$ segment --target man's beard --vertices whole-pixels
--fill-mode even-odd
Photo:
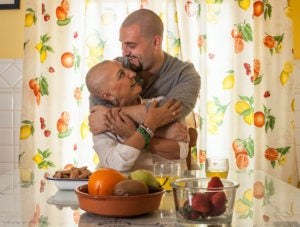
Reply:
[[[130,61],[128,56],[123,56],[125,57],[121,56],[123,57],[118,57],[113,60],[115,60],[119,62],[124,66],[122,67],[128,68],[134,71],[135,72],[139,72],[143,70],[143,67],[140,61],[138,59],[138,63],[139,63],[137,66],[132,64]]]

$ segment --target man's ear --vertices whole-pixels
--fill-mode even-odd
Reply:
[[[155,35],[153,41],[155,46],[161,46],[162,39],[161,38],[159,35]]]

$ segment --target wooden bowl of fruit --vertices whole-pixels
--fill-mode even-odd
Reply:
[[[232,220],[233,208],[237,188],[239,187],[239,183],[230,180],[215,177],[211,178],[184,178],[173,181],[171,185],[173,189],[174,199],[176,210],[176,215],[179,222],[185,223],[214,224],[218,223],[223,224],[230,224]]]
[[[159,208],[164,191],[151,172],[143,170],[137,170],[131,173],[126,177],[119,172],[111,169],[98,169],[90,176],[88,184],[82,185],[75,189],[78,199],[80,208],[88,212],[100,215],[112,217],[127,217],[136,216],[152,212]]]

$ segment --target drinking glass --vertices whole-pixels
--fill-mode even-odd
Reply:
[[[154,174],[156,178],[164,189],[168,192],[171,192],[172,190],[171,185],[170,187],[170,182],[180,177],[181,170],[181,166],[180,162],[172,161],[166,161],[164,162],[155,162],[154,165]]]
[[[228,158],[222,157],[208,157],[207,159],[206,157],[205,166],[206,176],[210,178],[216,176],[220,177],[221,178],[227,178],[228,174],[229,166],[229,162]]]

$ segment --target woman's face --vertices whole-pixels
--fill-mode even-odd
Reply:
[[[109,79],[109,86],[110,90],[108,90],[109,93],[116,98],[119,102],[120,106],[134,105],[137,104],[138,97],[142,90],[141,86],[137,84],[136,79],[135,81],[136,73],[130,70],[123,67],[120,63],[116,61],[113,61],[107,65],[107,72],[108,70],[110,76]]]

